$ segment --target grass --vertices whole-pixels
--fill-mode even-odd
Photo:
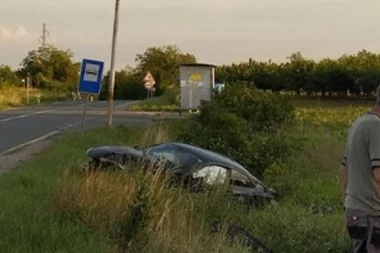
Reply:
[[[27,104],[27,92],[25,88],[23,88],[12,86],[0,86],[0,109],[4,109],[14,107],[25,105]],[[59,93],[51,91],[35,89],[30,89],[29,94],[29,104],[34,105],[38,103],[38,96],[40,96],[40,101],[41,103],[66,100],[68,95],[64,93]]]
[[[80,177],[69,171],[76,170],[84,161],[84,153],[87,148],[93,145],[122,144],[127,143],[131,145],[160,142],[171,137],[166,132],[156,128],[146,131],[136,128],[119,128],[113,131],[103,130],[98,130],[84,135],[82,143],[79,139],[78,135],[74,134],[61,140],[45,153],[41,154],[34,160],[13,173],[0,178],[0,197],[4,200],[0,204],[0,252],[118,252],[127,238],[129,226],[125,228],[126,224],[133,225],[130,207],[133,207],[137,187],[136,178],[120,175],[108,175]],[[144,235],[151,240],[146,244],[140,244],[133,247],[139,247],[139,252],[150,252],[154,248],[161,252],[169,252],[173,245],[168,244],[168,239],[176,238],[175,242],[179,250],[185,245],[192,249],[187,252],[200,252],[202,245],[208,245],[210,252],[226,252],[232,248],[219,238],[221,251],[206,241],[196,247],[191,246],[198,240],[204,239],[200,231],[203,227],[202,222],[196,222],[199,226],[190,226],[196,214],[185,216],[187,209],[191,203],[192,198],[180,192],[172,192],[164,189],[163,184],[155,178],[144,175],[146,184],[151,186],[144,191],[148,198],[149,212],[145,214],[150,217],[151,224],[145,228]],[[189,231],[183,230],[184,226],[190,224]],[[161,233],[164,226],[167,233]],[[177,237],[173,237],[172,232],[176,233]],[[209,240],[216,240],[209,236]],[[137,252],[132,249],[128,252]],[[118,251],[114,245],[119,246]]]
[[[217,192],[209,196],[196,196],[188,194],[185,190],[170,190],[164,187],[166,183],[147,173],[77,174],[79,165],[85,162],[84,152],[89,146],[113,144],[143,145],[174,139],[178,124],[168,123],[148,129],[119,127],[113,130],[96,130],[85,134],[81,143],[76,133],[61,139],[51,148],[13,173],[0,178],[0,240],[0,252],[222,252],[246,252],[239,244],[227,245],[222,234],[214,236],[209,233],[209,223],[214,218],[233,221],[247,228],[275,252],[341,253],[350,252],[350,244],[345,231],[342,209],[342,203],[337,180],[337,170],[342,152],[345,133],[351,121],[370,107],[365,104],[347,104],[338,108],[331,102],[311,106],[296,100],[300,122],[296,129],[289,129],[289,133],[306,139],[303,150],[296,151],[284,164],[275,164],[266,170],[265,182],[279,191],[283,197],[280,203],[249,211],[237,206],[222,202]]]
[[[179,105],[174,103],[173,102],[170,95],[166,94],[161,96],[143,100],[136,103],[132,105],[128,108],[128,110],[135,111],[143,111],[162,112],[178,112],[179,109]]]

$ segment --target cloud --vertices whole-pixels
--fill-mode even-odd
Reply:
[[[25,38],[31,37],[31,35],[23,26],[19,26],[15,28],[11,28],[0,25],[0,38],[8,40],[11,40]]]
[[[14,45],[12,46],[21,45],[31,45],[37,43],[38,43],[38,39],[40,35],[30,32],[25,26],[21,25],[16,26],[12,27],[10,26],[0,25],[0,41],[1,41],[3,45]]]

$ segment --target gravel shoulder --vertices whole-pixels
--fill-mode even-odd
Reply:
[[[12,172],[13,171],[18,169],[20,165],[21,165],[30,160],[37,154],[42,151],[46,148],[53,143],[53,140],[44,140],[30,145],[6,155],[0,155],[0,175]]]

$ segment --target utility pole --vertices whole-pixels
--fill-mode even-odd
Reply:
[[[50,35],[48,30],[46,29],[46,25],[44,22],[43,25],[42,36],[39,37],[39,41],[42,43],[42,47],[45,47],[46,45],[46,38]]]
[[[116,46],[118,27],[119,10],[119,6],[120,0],[116,0],[115,5],[114,21],[113,28],[112,46],[111,55],[111,62],[109,79],[108,90],[108,100],[107,121],[107,126],[109,129],[112,125],[112,118],[114,103],[114,96],[115,74],[115,56]]]

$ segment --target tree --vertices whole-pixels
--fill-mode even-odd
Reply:
[[[356,71],[359,77],[358,82],[362,91],[368,96],[371,91],[375,90],[380,81],[380,56],[369,52],[365,50],[361,50],[363,51],[359,51],[356,57]]]
[[[135,59],[138,63],[137,67],[137,71],[143,74],[150,70],[155,79],[157,88],[162,91],[173,86],[179,78],[179,70],[178,68],[180,64],[196,63],[196,58],[194,55],[187,53],[183,53],[177,46],[171,45],[166,46],[158,47],[152,47],[148,48],[145,52],[141,54],[137,54]]]
[[[12,69],[8,66],[4,65],[0,65],[0,83],[7,84],[14,84],[12,85],[20,84],[21,80],[17,77],[16,73],[12,71]]]
[[[24,76],[30,75],[35,86],[44,88],[67,89],[73,89],[76,87],[78,80],[80,67],[80,63],[75,63],[73,60],[73,53],[69,50],[61,50],[54,46],[50,45],[49,46],[43,47],[30,51],[26,57],[21,62],[22,69],[21,71]]]
[[[297,52],[288,57],[289,63],[285,65],[288,69],[288,75],[289,73],[288,79],[289,77],[288,84],[290,85],[288,88],[293,91],[300,95],[301,90],[305,90],[309,96],[312,90],[311,85],[311,72],[314,67],[314,61],[309,60],[302,56],[301,52]]]
[[[142,80],[141,74],[135,69],[130,68],[126,68],[115,72],[115,91],[114,95],[115,99],[142,99],[147,96],[147,92],[143,85]],[[103,85],[99,99],[103,100],[107,98],[109,71],[104,77]]]

